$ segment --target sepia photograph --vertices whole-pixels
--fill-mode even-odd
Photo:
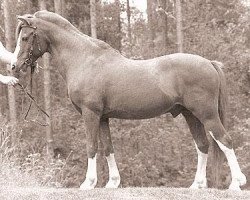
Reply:
[[[0,200],[75,200],[79,199],[94,200],[213,200],[250,200],[250,0],[0,0]]]

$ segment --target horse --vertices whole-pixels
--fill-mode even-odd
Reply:
[[[18,17],[20,21],[17,27],[17,36],[18,40],[15,52],[16,57],[12,60],[12,68],[16,77],[25,77],[29,68],[32,68],[34,62],[46,52],[51,54],[53,64],[66,82],[69,97],[76,110],[81,114],[85,122],[86,131],[88,164],[85,179],[79,189],[93,189],[97,183],[96,159],[98,148],[98,140],[103,147],[109,170],[109,179],[105,188],[117,188],[120,184],[120,174],[116,163],[109,125],[109,118],[130,119],[146,119],[169,113],[175,117],[182,114],[186,120],[193,138],[198,155],[197,171],[191,189],[207,188],[206,170],[209,144],[207,135],[211,135],[215,159],[213,167],[215,171],[222,165],[221,156],[225,154],[230,168],[232,180],[229,189],[241,191],[240,187],[246,183],[246,178],[239,166],[232,144],[232,140],[225,129],[225,115],[227,102],[226,83],[225,76],[222,70],[222,62],[212,61],[197,55],[179,53],[167,55],[146,60],[134,60],[126,58],[106,43],[100,40],[92,38],[82,33],[67,20],[61,16],[52,12],[44,11],[40,11]],[[218,179],[219,173],[215,173]]]

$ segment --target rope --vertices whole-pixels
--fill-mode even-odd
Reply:
[[[27,91],[19,82],[18,84],[21,88],[21,89],[26,95],[27,96],[28,96],[31,101],[31,102],[27,111],[24,118],[27,122],[28,121],[27,118],[29,112],[31,108],[33,101],[35,105],[38,109],[40,111],[44,114],[49,118],[51,117],[47,114],[47,112],[42,109],[38,104],[35,99],[32,95],[32,94]],[[47,126],[50,124],[45,124],[41,123],[36,120],[31,120],[31,122],[33,122],[37,123],[42,126]],[[31,81],[32,83],[32,78]]]

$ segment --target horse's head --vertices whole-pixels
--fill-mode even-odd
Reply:
[[[35,64],[37,59],[43,55],[44,53],[48,51],[48,41],[42,31],[38,26],[37,28],[37,19],[32,15],[25,15],[23,16],[17,16],[20,21],[16,30],[17,44],[12,61],[11,62],[12,70],[14,70],[14,74],[17,78],[18,77],[20,76],[20,72],[25,75],[29,67],[32,70],[34,70]]]

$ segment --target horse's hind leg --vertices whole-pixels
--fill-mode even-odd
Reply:
[[[114,151],[111,138],[109,124],[109,119],[107,118],[103,119],[101,119],[100,124],[100,141],[104,149],[105,156],[108,163],[109,173],[109,180],[105,187],[108,188],[118,188],[118,187],[120,183],[120,176],[119,172],[115,159],[114,155]]]
[[[189,111],[185,108],[182,112],[182,113],[186,120],[188,124],[189,128],[194,140],[198,156],[198,160],[197,169],[194,181],[190,188],[195,189],[203,188],[207,188],[206,170],[208,154],[209,143],[206,134],[203,124]]]
[[[229,166],[231,171],[232,181],[229,187],[229,189],[236,190],[240,190],[240,186],[244,185],[246,182],[246,178],[244,174],[241,171],[239,164],[238,164],[236,156],[232,146],[232,141],[231,137],[227,134],[222,124],[218,115],[214,115],[216,116],[204,120],[204,125],[207,132],[209,132],[213,139],[215,140],[219,147],[224,153],[228,161]]]

